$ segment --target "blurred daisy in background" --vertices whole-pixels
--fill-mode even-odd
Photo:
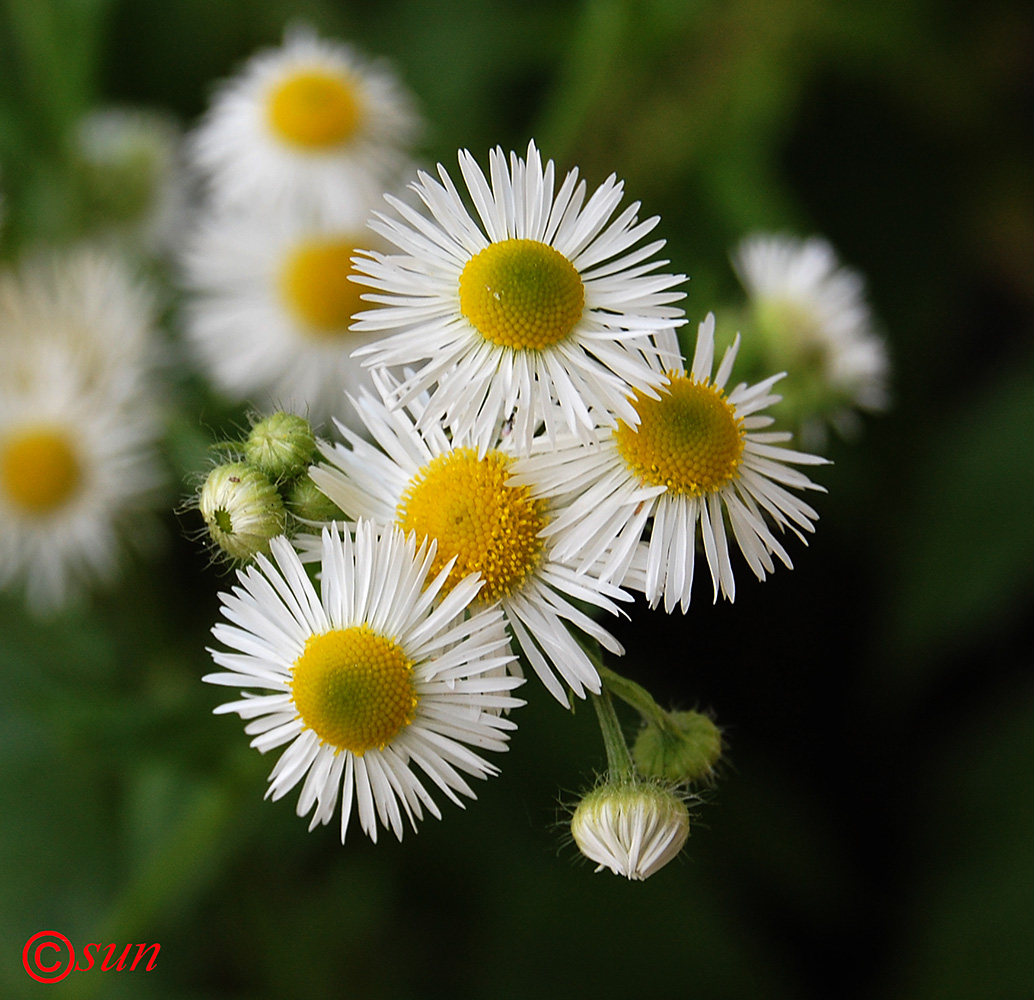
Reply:
[[[40,366],[39,353],[32,348],[44,342],[53,346],[49,356],[62,358],[86,389],[108,396],[110,401],[135,399],[152,391],[150,377],[155,366],[168,360],[155,332],[156,295],[119,252],[84,245],[67,250],[42,252],[26,258],[15,269],[0,273],[0,367],[7,385],[40,379],[40,371],[52,372],[53,366]]]
[[[44,268],[38,261],[0,283],[0,587],[21,586],[32,610],[54,611],[92,583],[109,581],[115,574],[124,549],[144,546],[153,532],[162,476],[155,446],[161,432],[149,346],[153,316],[150,295],[111,259],[88,253],[65,259],[53,256]]]
[[[497,440],[451,437],[436,423],[418,432],[419,408],[388,410],[380,400],[365,393],[356,406],[376,446],[339,424],[347,443],[320,448],[326,460],[310,469],[311,480],[350,518],[368,518],[382,524],[396,523],[419,538],[436,540],[438,567],[456,559],[445,589],[474,571],[485,581],[478,598],[478,605],[499,604],[521,650],[548,690],[563,704],[569,703],[564,681],[578,698],[601,690],[597,669],[569,629],[569,624],[591,636],[616,655],[624,653],[620,644],[575,603],[582,603],[617,614],[616,600],[630,599],[621,589],[578,574],[552,557],[556,540],[541,537],[552,516],[548,497],[533,498],[529,486],[515,486],[509,480],[521,464]]]
[[[185,315],[187,336],[197,358],[216,386],[233,401],[249,401],[261,409],[280,408],[307,415],[315,425],[346,412],[345,392],[357,393],[361,385],[372,387],[371,375],[350,355],[355,348],[370,343],[378,335],[349,332],[352,317],[361,307],[361,287],[349,278],[354,273],[350,259],[358,247],[379,243],[378,237],[359,226],[343,228],[312,224],[286,212],[249,215],[218,211],[206,217],[191,237],[182,259],[183,282],[188,293]]]
[[[669,383],[657,397],[635,396],[636,424],[621,422],[606,440],[588,448],[573,440],[558,448],[542,448],[523,463],[516,482],[533,484],[534,495],[578,490],[542,533],[553,540],[557,559],[572,560],[582,570],[645,593],[652,607],[663,599],[666,611],[689,607],[698,536],[712,577],[715,601],[720,593],[732,601],[736,595],[725,518],[750,568],[760,580],[774,570],[773,554],[789,568],[792,561],[768,524],[796,533],[813,532],[818,513],[786,488],[822,490],[792,466],[824,464],[823,458],[785,448],[789,432],[764,431],[774,420],[761,412],[780,399],[770,391],[781,374],[751,386],[742,383],[726,392],[739,341],[727,350],[714,377],[714,317],[711,313],[699,327],[692,367],[668,370]],[[649,528],[648,542],[640,541]]]
[[[849,433],[858,426],[854,410],[879,411],[888,405],[887,381],[890,367],[885,340],[875,332],[862,277],[856,272],[840,265],[833,247],[820,237],[801,240],[785,235],[755,234],[744,239],[733,252],[733,264],[749,297],[751,312],[768,370],[787,370],[784,407],[804,426],[810,438],[821,440],[821,423],[826,420],[843,433]]]
[[[190,138],[192,161],[204,179],[216,204],[248,208],[256,204],[305,210],[338,224],[362,224],[368,206],[395,182],[408,157],[408,151],[419,126],[411,98],[390,70],[381,63],[370,63],[341,42],[322,39],[306,27],[288,29],[281,47],[260,51],[217,91],[208,112]]]
[[[181,233],[188,200],[188,190],[180,155],[181,133],[171,116],[149,109],[112,107],[95,109],[80,120],[74,134],[73,151],[75,162],[74,176],[84,203],[85,224],[99,234],[111,235],[146,253],[164,253],[174,248]]]
[[[512,658],[499,610],[466,611],[482,584],[474,575],[447,589],[445,583],[452,566],[436,569],[434,542],[421,544],[395,527],[379,535],[371,523],[359,522],[354,537],[328,528],[322,535],[318,594],[290,543],[283,537],[272,539],[272,561],[261,555],[256,565],[238,574],[240,584],[221,596],[224,620],[213,628],[213,636],[231,651],[211,650],[214,661],[227,672],[206,675],[206,682],[245,689],[242,699],[219,706],[215,713],[234,712],[249,722],[245,729],[260,752],[287,745],[272,771],[267,795],[276,801],[304,779],[296,811],[301,817],[313,809],[310,830],[333,819],[340,798],[341,839],[343,843],[354,805],[362,830],[376,842],[379,823],[402,840],[405,818],[415,828],[425,808],[438,819],[442,815],[416,769],[454,803],[462,806],[461,796],[476,797],[463,775],[485,778],[499,771],[477,751],[506,751],[509,732],[517,726],[503,714],[523,704],[510,693],[522,680],[505,672]]]
[[[613,413],[632,423],[638,418],[629,398],[635,389],[648,395],[663,382],[653,335],[681,324],[681,311],[671,305],[684,294],[673,289],[685,276],[653,273],[668,262],[654,257],[665,241],[636,246],[659,222],[656,216],[639,223],[637,201],[612,218],[623,196],[623,185],[612,175],[586,200],[586,184],[572,170],[554,192],[554,162],[544,165],[532,141],[525,160],[496,148],[490,155],[490,183],[469,152],[459,151],[460,170],[477,214],[473,218],[444,167],[438,167],[440,182],[421,172],[412,188],[430,212],[431,218],[388,195],[400,219],[378,214],[370,226],[402,251],[401,256],[369,251],[355,261],[373,292],[363,297],[383,306],[360,315],[355,329],[393,335],[359,353],[371,365],[408,365],[426,362],[397,389],[390,403],[402,405],[428,390],[431,396],[421,419],[421,428],[443,421],[462,436],[496,430],[513,414],[512,434],[520,449],[526,450],[542,421],[551,438],[562,426],[592,440],[598,421],[613,423]]]

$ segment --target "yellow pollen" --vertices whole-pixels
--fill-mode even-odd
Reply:
[[[664,485],[670,492],[698,496],[717,491],[736,477],[744,449],[743,422],[725,396],[724,391],[706,381],[700,382],[685,374],[669,372],[670,385],[659,390],[660,398],[656,400],[636,394],[634,405],[640,417],[638,429],[619,420],[614,436],[618,450],[627,465],[648,485]]]
[[[281,293],[290,310],[312,335],[318,337],[346,333],[353,317],[363,304],[360,299],[363,289],[348,278],[352,271],[350,259],[354,251],[353,243],[337,240],[311,240],[296,246],[287,258],[280,275]]]
[[[291,686],[295,706],[304,724],[315,732],[323,743],[361,756],[369,749],[385,747],[413,720],[418,702],[412,679],[412,663],[393,640],[379,635],[363,624],[310,637],[293,668]]]
[[[584,287],[578,271],[565,256],[547,244],[527,239],[509,239],[491,244],[468,261],[459,277],[459,296],[461,312],[487,341],[502,347],[539,350],[555,345],[568,336],[582,316],[584,305]]]
[[[437,456],[417,473],[406,487],[397,510],[398,521],[406,532],[416,531],[418,542],[427,536],[437,540],[437,551],[431,574],[437,574],[452,557],[458,557],[445,586],[450,589],[471,572],[480,572],[485,583],[477,598],[487,604],[517,591],[539,563],[543,542],[538,534],[547,524],[544,501],[534,499],[528,486],[508,487],[510,458],[498,451],[490,451],[480,460],[474,448],[462,448]]]
[[[65,504],[80,485],[82,472],[79,461],[66,433],[58,429],[38,426],[24,429],[10,436],[0,444],[0,487],[10,500],[29,514],[46,514]]]
[[[316,69],[295,73],[279,84],[270,94],[268,108],[268,121],[274,133],[285,142],[307,151],[320,152],[340,145],[352,137],[360,126],[362,115],[360,103],[354,84],[345,74]]]

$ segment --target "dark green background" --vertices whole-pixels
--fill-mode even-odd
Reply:
[[[375,847],[357,832],[343,849],[329,827],[308,835],[290,796],[276,805],[261,801],[271,760],[248,750],[239,721],[209,715],[222,696],[200,683],[219,588],[228,584],[185,533],[198,525],[169,513],[164,552],[132,568],[121,587],[47,624],[26,618],[13,598],[0,598],[0,993],[3,997],[346,998],[649,996],[935,1000],[1034,997],[1034,679],[1031,672],[1034,460],[1034,20],[1025,2],[791,0],[519,2],[125,0],[6,0],[0,7],[0,179],[10,204],[4,251],[66,233],[71,194],[62,143],[70,121],[93,101],[157,105],[189,124],[205,107],[212,85],[297,17],[393,61],[428,119],[420,158],[454,164],[456,147],[523,149],[532,135],[563,170],[577,164],[593,185],[614,170],[648,214],[660,213],[673,267],[692,276],[685,305],[692,321],[737,301],[727,250],[754,227],[823,233],[863,273],[894,353],[893,408],[854,442],[831,441],[815,541],[790,547],[797,568],[757,585],[740,562],[737,604],[712,607],[705,578],[686,617],[638,610],[620,633],[629,651],[622,668],[669,705],[714,709],[730,749],[721,785],[700,809],[685,857],[643,885],[592,872],[562,840],[562,808],[604,762],[591,709],[568,716],[533,686],[502,772],[464,812],[451,807],[398,845],[386,834]],[[76,975],[53,987],[33,983],[20,966],[23,942],[37,930],[58,929],[74,941],[161,942],[155,972]],[[204,442],[234,418],[186,378],[166,444],[176,503],[203,462]]]

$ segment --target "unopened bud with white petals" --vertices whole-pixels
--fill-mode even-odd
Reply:
[[[213,468],[201,490],[198,505],[213,542],[232,558],[244,560],[269,551],[269,539],[284,533],[286,516],[282,500],[275,487],[263,473],[243,463],[229,463]]]
[[[676,793],[658,785],[636,781],[605,783],[585,795],[575,810],[571,823],[572,836],[581,853],[598,864],[596,872],[606,868],[631,880],[644,880],[672,860],[684,846],[689,833],[689,812],[684,802]]]

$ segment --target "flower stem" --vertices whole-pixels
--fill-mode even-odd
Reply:
[[[667,712],[660,708],[652,696],[645,688],[610,669],[600,664],[598,670],[604,685],[605,692],[610,692],[635,709],[647,720],[653,722],[663,729],[668,729],[671,725]]]
[[[607,756],[609,777],[613,781],[620,781],[632,778],[635,772],[631,756],[608,690],[605,687],[600,695],[591,697],[599,721]]]

